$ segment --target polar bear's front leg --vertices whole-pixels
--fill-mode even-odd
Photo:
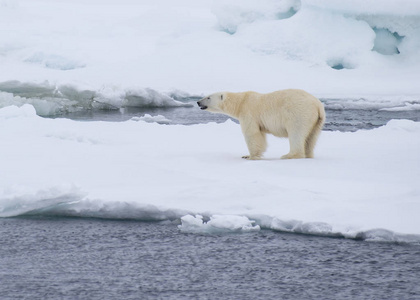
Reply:
[[[242,131],[249,151],[249,155],[244,156],[241,158],[252,160],[256,160],[261,159],[262,155],[265,151],[267,146],[266,138],[266,134],[262,132],[257,124],[249,123],[244,123],[246,124],[241,123]]]

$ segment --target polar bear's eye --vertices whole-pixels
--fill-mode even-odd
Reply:
[[[221,100],[223,100],[223,93],[221,96]]]

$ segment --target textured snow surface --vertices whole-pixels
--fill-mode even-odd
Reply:
[[[50,215],[147,220],[173,220],[181,218],[180,230],[187,232],[240,232],[265,228],[282,231],[365,239],[399,241],[420,241],[420,220],[418,216],[420,209],[420,123],[405,120],[391,121],[385,126],[373,130],[352,132],[323,132],[316,149],[315,159],[279,160],[280,156],[288,152],[287,139],[269,138],[269,147],[264,159],[259,161],[248,161],[241,158],[247,151],[239,125],[231,121],[221,124],[206,124],[189,126],[148,123],[141,120],[116,123],[102,122],[79,122],[63,119],[45,119],[37,116],[32,106],[25,105],[19,108],[13,105],[0,110],[0,166],[0,217],[24,215]]]
[[[342,96],[369,97],[377,95],[390,95],[408,97],[419,94],[420,60],[420,2],[413,0],[390,1],[274,0],[225,0],[221,1],[117,0],[64,1],[50,0],[1,0],[0,5],[0,57],[0,83],[16,80],[20,82],[41,84],[47,81],[52,86],[71,85],[80,90],[90,90],[114,95],[117,100],[131,90],[144,92],[148,88],[161,93],[175,89],[199,95],[222,90],[236,91],[253,90],[264,92],[287,88],[303,88],[319,97],[334,94]]]

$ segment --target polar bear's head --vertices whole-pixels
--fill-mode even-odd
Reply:
[[[200,109],[205,110],[216,113],[222,113],[223,111],[222,106],[223,108],[223,103],[226,98],[226,97],[225,93],[221,92],[222,93],[215,93],[208,96],[198,101],[197,103],[200,108]]]

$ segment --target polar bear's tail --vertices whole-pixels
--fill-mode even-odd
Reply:
[[[324,108],[322,104],[319,106],[318,113],[318,119],[314,125],[306,140],[305,147],[305,157],[308,158],[313,158],[314,156],[314,149],[317,141],[322,129],[325,122],[326,116]]]

